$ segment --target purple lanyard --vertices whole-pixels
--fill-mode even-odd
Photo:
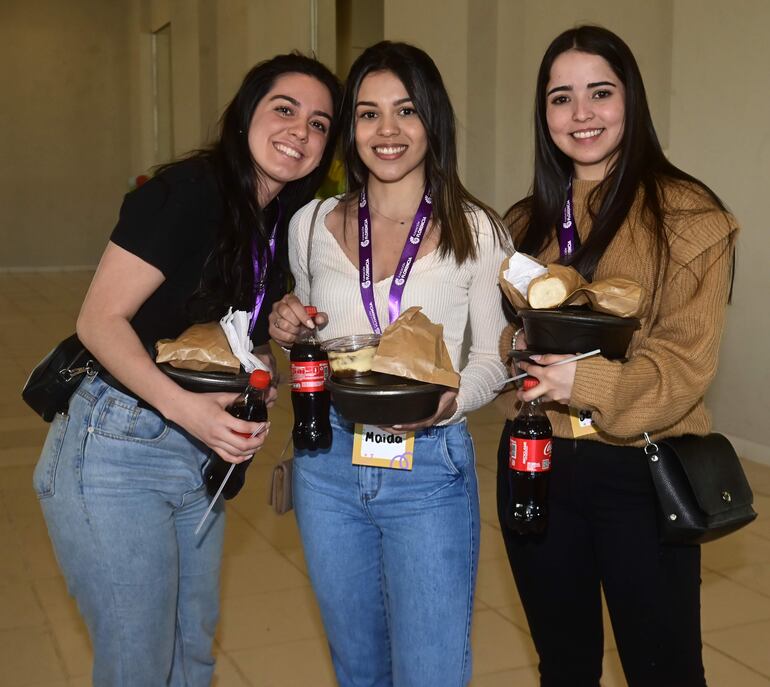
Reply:
[[[267,266],[266,253],[260,256],[256,246],[256,242],[252,241],[252,257],[254,276],[254,307],[251,314],[249,329],[249,335],[250,337],[255,327],[260,310],[263,303],[266,291],[266,285],[263,280],[266,278]],[[276,233],[282,217],[282,207],[279,200],[278,205],[277,217],[269,237],[269,249],[271,257],[271,263],[275,259],[276,239]]]
[[[569,257],[574,253],[578,246],[579,240],[576,223],[573,211],[573,202],[572,179],[570,176],[567,192],[567,198],[563,210],[561,226],[559,232],[559,237],[560,255],[562,259]]]
[[[404,288],[417,254],[432,212],[432,199],[430,189],[427,184],[392,280],[388,301],[389,322],[393,322],[399,316]],[[365,310],[373,331],[377,334],[382,333],[375,305],[373,285],[373,260],[371,236],[371,219],[366,194],[365,186],[360,194],[358,217],[359,221],[359,263],[360,291]]]

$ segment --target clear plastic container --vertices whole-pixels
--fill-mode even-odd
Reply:
[[[378,334],[359,334],[341,337],[322,342],[322,348],[327,352],[332,375],[336,377],[358,377],[370,374],[373,360],[380,338]]]

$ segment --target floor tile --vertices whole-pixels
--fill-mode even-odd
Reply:
[[[486,522],[482,522],[481,527],[480,553],[479,555],[480,561],[485,561],[493,559],[499,559],[503,560],[507,563],[507,555],[502,536],[499,529]]]
[[[299,571],[289,560],[276,551],[271,549],[228,557],[222,571],[222,595],[227,598],[252,595],[259,592],[276,591],[308,586],[309,582],[306,576]]]
[[[32,581],[33,588],[47,619],[52,622],[57,621],[79,621],[80,616],[76,601],[69,594],[64,580],[61,575]]]
[[[212,687],[252,687],[252,683],[248,681],[239,668],[225,652],[219,652],[216,657],[216,661],[214,677]]]
[[[477,476],[480,491],[495,493],[496,489],[496,473],[493,469],[480,464],[477,468]]]
[[[222,599],[222,616],[217,637],[218,644],[227,652],[285,642],[323,637],[323,629],[318,609],[310,587]]]
[[[336,684],[327,644],[322,638],[266,646],[250,651],[230,651],[229,656],[253,687],[334,687]]]
[[[258,532],[256,528],[228,504],[226,511],[226,520],[224,550],[224,556],[239,555],[272,549],[271,544]],[[238,498],[245,494],[241,493]]]
[[[766,679],[770,679],[770,654],[767,641],[762,641],[758,638],[770,637],[770,620],[762,622],[747,624],[709,632],[704,632],[703,640],[708,646],[760,674]],[[736,682],[734,684],[744,684]]]
[[[530,631],[527,619],[523,607],[520,603],[518,603],[508,606],[498,607],[494,609],[497,613],[501,615],[521,630],[527,634],[530,634]]]
[[[283,549],[281,553],[289,560],[290,560],[295,567],[306,576],[308,576],[307,568],[302,547],[291,549]]]
[[[770,562],[770,541],[769,541],[750,532],[751,525],[746,528],[716,541],[708,543],[702,546],[702,563],[704,567],[716,571],[760,563]]]
[[[702,625],[703,631],[707,631],[732,627],[738,625],[763,620],[770,620],[770,598],[746,588],[729,579],[710,573],[704,573],[701,592],[702,604]]]
[[[6,630],[23,627],[35,627],[43,625],[45,621],[45,616],[36,596],[30,583],[26,581],[19,581],[7,583],[0,579],[0,630]]]
[[[51,632],[41,627],[33,628],[17,628],[10,630],[0,630],[0,662],[2,678],[9,687],[29,687],[38,683],[53,682],[67,677],[64,667],[57,654]]]
[[[601,687],[626,687],[627,684],[625,678],[617,651],[613,650],[605,650],[602,668],[602,672]]]
[[[770,563],[764,563],[751,566],[746,566],[739,568],[730,568],[720,571],[720,574],[741,585],[770,598]]]
[[[703,657],[706,677],[709,687],[770,687],[770,678],[762,675],[749,667],[733,659],[718,649],[712,648],[708,644],[704,646]]]
[[[474,675],[499,672],[503,670],[537,664],[538,659],[531,638],[517,627],[492,610],[482,610],[474,614],[472,630],[473,668]]]
[[[80,677],[90,675],[93,667],[93,656],[87,628],[81,619],[65,619],[54,619],[51,623],[51,630],[60,655],[65,665],[65,669],[68,677]]]
[[[536,666],[528,666],[522,668],[481,675],[475,675],[470,683],[469,687],[539,687],[540,683],[539,676]]]
[[[485,561],[484,566],[480,564],[477,579],[476,596],[492,608],[514,605],[519,603],[519,599],[510,567],[507,558],[497,558]]]

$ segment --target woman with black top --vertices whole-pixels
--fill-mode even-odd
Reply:
[[[263,445],[269,427],[236,419],[224,410],[236,393],[189,393],[159,371],[149,353],[158,339],[177,337],[190,323],[220,320],[230,306],[252,312],[251,335],[257,353],[269,362],[267,326],[268,305],[283,294],[287,220],[315,193],[332,159],[339,91],[337,79],[318,61],[295,54],[278,56],[251,69],[222,117],[220,138],[212,147],[162,169],[152,180],[125,198],[118,221],[88,291],[77,322],[77,334],[106,371],[83,381],[71,400],[68,413],[55,418],[33,478],[60,566],[89,628],[94,650],[94,686],[209,685],[213,674],[212,641],[218,616],[219,573],[224,527],[222,514],[210,519],[197,537],[193,531],[210,502],[200,474],[211,449],[232,464],[247,460]]]

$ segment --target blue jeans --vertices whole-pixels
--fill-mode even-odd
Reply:
[[[198,536],[192,533],[209,502],[200,474],[208,452],[203,445],[150,410],[138,408],[135,400],[96,379],[83,381],[71,401],[68,415],[55,416],[33,478],[60,567],[89,629],[94,653],[93,681],[94,687],[206,687],[212,680],[214,662],[211,649],[219,611],[219,572],[224,530],[224,514],[220,509],[212,513]]]
[[[464,422],[446,427],[432,427],[416,435],[413,471],[352,466],[353,429],[332,410],[333,441],[331,450],[311,454],[298,452],[294,462],[294,505],[301,533],[307,565],[322,614],[338,682],[343,687],[459,687],[471,680],[470,630],[480,531],[478,494],[473,445]]]

